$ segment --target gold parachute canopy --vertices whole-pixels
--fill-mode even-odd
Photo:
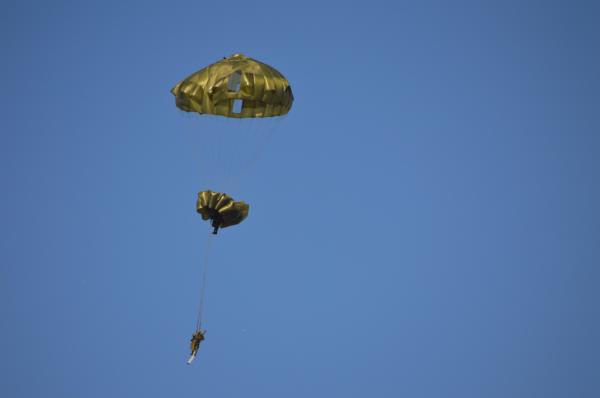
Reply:
[[[217,234],[219,228],[223,228],[239,224],[247,217],[249,210],[249,205],[241,201],[235,201],[229,196],[223,193],[215,192],[209,190],[200,192],[199,191],[197,203],[197,212],[201,215],[203,220],[212,220],[213,234]]]
[[[294,99],[290,84],[286,78],[278,71],[270,66],[240,54],[235,54],[196,72],[179,82],[171,91],[176,98],[176,106],[183,111],[204,114],[219,115],[232,118],[256,118],[280,116],[287,114],[291,108]]]

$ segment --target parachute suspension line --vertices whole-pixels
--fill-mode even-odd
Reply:
[[[228,147],[232,156],[229,156],[225,178],[225,188],[233,194],[237,193],[239,176],[248,165],[248,154],[253,144],[257,142],[256,138],[258,122],[257,118],[240,119],[231,119],[231,126],[235,126],[235,131],[232,129],[228,130],[230,142],[236,142]]]
[[[214,171],[222,167],[223,162],[226,157],[225,155],[226,151],[226,145],[224,145],[227,141],[225,136],[221,131],[225,122],[218,117],[209,117],[212,123],[210,132],[211,138],[210,145],[208,149],[211,153],[211,157],[206,169],[207,177],[207,189],[217,190],[221,189],[217,185],[219,178],[219,173],[215,173]]]
[[[205,243],[204,247],[202,271],[202,281],[200,293],[200,299],[196,324],[196,331],[200,331],[202,324],[203,309],[204,303],[206,286],[206,282],[209,263],[209,252],[211,247],[211,243],[213,235],[211,231],[205,239]]]
[[[214,180],[215,189],[219,189],[224,190],[226,187],[226,182],[230,173],[228,164],[229,165],[232,159],[231,152],[234,138],[232,134],[233,130],[229,124],[238,120],[236,119],[230,120],[225,118],[217,117],[216,121],[219,125],[219,129],[216,133],[218,137],[218,148],[216,148],[218,158],[215,167],[219,172],[215,173],[214,177],[215,181]]]
[[[227,131],[223,132],[224,127],[227,125],[227,120],[222,117],[206,115],[202,117],[205,124],[200,132],[198,130],[198,138],[200,142],[195,144],[198,148],[200,163],[200,174],[202,186],[206,189],[217,190],[221,190],[220,184],[222,183],[224,170],[223,164],[229,158],[228,153],[228,146]]]
[[[198,132],[198,142],[193,144],[198,146],[201,183],[202,188],[235,195],[242,184],[243,180],[254,170],[280,125],[286,117],[244,118],[236,119],[207,115],[204,118],[204,128]]]
[[[236,194],[235,189],[232,183],[235,177],[235,172],[236,166],[241,166],[240,159],[243,159],[243,153],[245,141],[244,132],[252,122],[253,118],[243,122],[242,124],[243,119],[232,119],[234,120],[229,120],[224,133],[227,137],[229,144],[227,148],[229,155],[223,161],[224,172],[222,184],[223,192],[227,192],[231,194]]]
[[[237,174],[232,173],[229,177],[232,192],[238,190],[244,178],[254,170],[268,145],[275,133],[286,116],[282,116],[275,118],[251,119],[253,122],[246,133],[248,137],[254,137],[253,140],[257,141],[257,145],[254,145],[253,148],[248,148],[244,147],[243,150],[250,150],[251,152],[246,161],[239,170]]]
[[[240,123],[243,119],[235,119],[231,120],[226,120],[227,125],[225,127],[223,135],[225,136],[229,145],[222,145],[227,149],[229,156],[226,156],[222,161],[224,170],[223,181],[223,191],[226,192],[230,191],[230,183],[234,172],[236,160],[240,158],[240,148],[244,142],[243,137],[238,137],[239,133],[243,131],[244,124]]]

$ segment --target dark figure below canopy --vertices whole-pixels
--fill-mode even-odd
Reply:
[[[229,196],[223,193],[215,192],[209,190],[198,193],[197,212],[202,215],[203,220],[212,220],[213,234],[217,234],[219,228],[223,228],[238,224],[244,220],[247,216],[249,211],[249,205],[241,201],[235,201]]]
[[[190,343],[191,354],[190,357],[186,363],[191,364],[195,358],[198,352],[200,345],[200,344],[205,338],[205,336],[206,330],[199,330],[193,334]]]

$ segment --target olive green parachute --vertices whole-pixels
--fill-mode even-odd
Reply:
[[[171,91],[176,97],[176,106],[183,111],[204,114],[219,115],[234,118],[257,118],[279,116],[287,114],[291,108],[294,99],[289,82],[282,74],[272,67],[241,54],[235,54],[196,72],[177,84]]]
[[[241,201],[235,201],[229,196],[223,193],[215,192],[209,190],[200,192],[199,191],[197,203],[197,212],[201,215],[203,220],[211,220],[214,229],[213,234],[216,234],[219,228],[223,228],[239,224],[247,217],[249,210],[249,205]]]
[[[291,109],[294,99],[289,81],[275,68],[240,54],[234,54],[195,72],[179,82],[171,90],[179,110],[205,115],[223,116],[218,118],[204,117],[200,119],[201,131],[197,139],[202,143],[198,147],[198,161],[205,163],[197,170],[202,173],[203,187],[212,187],[220,192],[206,190],[198,193],[196,209],[204,221],[210,220],[213,229],[212,234],[216,235],[219,229],[237,225],[247,218],[250,206],[242,201],[237,201],[221,191],[232,192],[235,186],[230,184],[239,182],[242,172],[247,172],[258,157],[260,150],[275,127]],[[207,234],[203,262],[202,281],[195,332],[192,338],[192,352],[188,364],[194,359],[206,331],[202,328],[203,313],[210,245],[213,235]]]

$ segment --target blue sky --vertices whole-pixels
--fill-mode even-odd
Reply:
[[[0,337],[0,390],[8,397],[236,397],[599,397],[600,204],[600,68],[598,4],[583,1],[449,2],[34,2],[3,2],[0,18],[1,71],[0,118]],[[209,227],[194,213],[195,195],[204,186],[197,169],[206,120],[181,115],[169,90],[179,80],[205,65],[238,51],[277,67],[290,80],[297,100],[236,196],[251,203],[251,215],[241,226],[223,231],[214,243],[204,319],[208,334],[195,365],[185,366],[198,298],[203,242]]]

